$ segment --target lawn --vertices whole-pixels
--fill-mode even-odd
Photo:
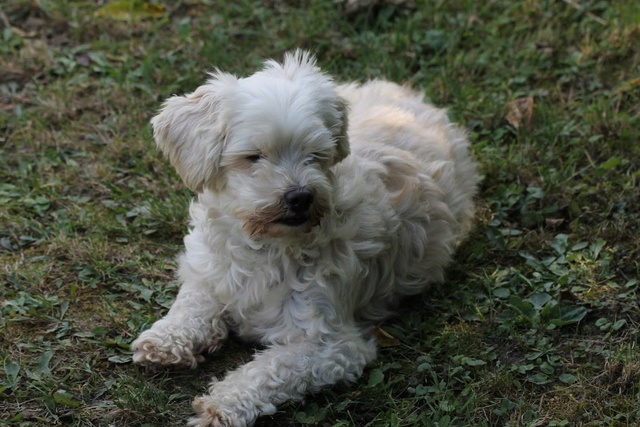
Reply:
[[[467,128],[481,172],[476,229],[458,253],[444,285],[407,303],[398,317],[384,325],[379,357],[356,384],[331,388],[300,403],[285,404],[276,415],[260,419],[256,426],[640,426],[640,305],[640,3],[632,1],[554,0],[444,0],[389,2],[347,13],[340,2],[323,0],[295,1],[204,0],[128,2],[129,8],[92,1],[5,0],[0,9],[0,426],[180,426],[192,414],[191,399],[205,390],[208,381],[250,358],[255,349],[234,339],[194,371],[147,372],[131,363],[130,342],[168,309],[179,287],[173,275],[187,225],[187,206],[192,196],[154,145],[148,123],[166,96],[192,91],[214,67],[239,74],[251,73],[265,59],[299,46],[314,50],[322,67],[342,81],[384,77],[423,89],[428,100],[449,110],[452,117]]]

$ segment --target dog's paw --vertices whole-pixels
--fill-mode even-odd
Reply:
[[[210,396],[203,396],[195,399],[193,403],[193,407],[198,417],[190,419],[188,425],[192,427],[247,427],[251,425],[229,413],[222,410],[218,407]]]
[[[195,368],[199,362],[203,362],[204,358],[201,354],[194,354],[193,350],[190,345],[181,344],[169,336],[163,337],[152,331],[146,331],[130,345],[133,352],[133,362],[148,367],[166,367],[179,369],[184,368]]]

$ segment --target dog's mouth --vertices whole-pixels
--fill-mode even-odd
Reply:
[[[309,216],[307,215],[298,215],[296,216],[295,216],[284,218],[279,219],[275,221],[278,225],[279,224],[291,227],[296,227],[304,224],[309,221]]]
[[[276,238],[280,237],[287,238],[297,238],[312,231],[314,227],[318,226],[326,210],[324,200],[318,199],[319,202],[299,210],[295,211],[289,207],[285,207],[281,204],[277,204],[257,211],[244,219],[243,229],[252,238],[267,237]]]

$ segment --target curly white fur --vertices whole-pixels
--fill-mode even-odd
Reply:
[[[170,97],[152,123],[156,141],[188,186],[199,194],[190,207],[191,221],[178,274],[182,286],[172,309],[132,344],[136,364],[195,368],[205,351],[215,351],[226,337],[228,328],[268,346],[250,362],[210,385],[209,393],[193,402],[197,414],[190,426],[251,426],[259,415],[274,413],[277,405],[338,382],[356,380],[377,353],[367,325],[384,320],[402,296],[418,294],[430,284],[441,280],[457,244],[471,230],[477,174],[464,132],[448,120],[445,111],[424,103],[422,94],[386,81],[337,85],[315,66],[315,59],[304,51],[287,54],[282,64],[268,60],[262,71],[243,79],[217,71],[191,95]],[[308,206],[294,207],[284,194],[300,189],[313,199]]]

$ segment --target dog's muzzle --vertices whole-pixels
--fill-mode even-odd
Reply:
[[[279,220],[278,222],[284,225],[291,226],[298,226],[306,223],[309,219],[309,212],[314,199],[313,193],[308,189],[304,187],[300,187],[289,190],[283,194],[283,199],[289,215]]]

